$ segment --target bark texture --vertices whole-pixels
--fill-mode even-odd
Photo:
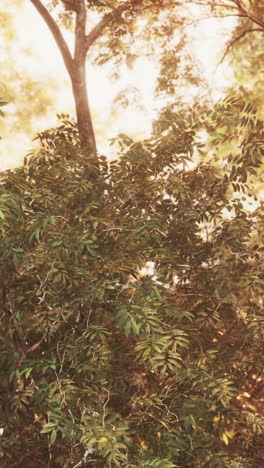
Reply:
[[[72,86],[75,103],[76,111],[77,122],[80,134],[82,144],[86,148],[88,153],[95,155],[97,154],[97,150],[95,137],[91,114],[87,93],[86,76],[85,63],[81,64],[83,65],[79,65],[73,73],[71,77]]]

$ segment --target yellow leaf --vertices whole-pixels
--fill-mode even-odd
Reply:
[[[143,450],[147,450],[148,448],[148,446],[145,441],[141,441],[140,444],[143,449]]]
[[[169,426],[166,424],[165,423],[165,422],[159,419],[157,420],[168,430],[169,430]]]
[[[227,446],[229,444],[229,440],[227,435],[226,432],[224,432],[221,437],[221,438],[224,442]]]
[[[250,403],[246,401],[245,402],[243,405],[243,407],[249,408],[250,409],[255,412],[257,411],[257,408],[253,405]]]
[[[103,445],[105,445],[107,443],[108,439],[105,437],[101,437],[100,439],[100,443]]]

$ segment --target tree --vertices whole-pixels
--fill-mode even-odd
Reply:
[[[75,15],[75,38],[74,55],[72,56],[64,39],[61,31],[58,25],[51,15],[49,11],[40,0],[30,0],[46,23],[54,37],[62,55],[67,70],[71,80],[75,103],[78,127],[82,136],[82,141],[90,154],[96,155],[97,153],[95,137],[87,93],[86,72],[85,63],[87,54],[97,39],[101,37],[103,33],[108,32],[111,24],[111,38],[104,54],[111,54],[111,50],[117,46],[121,37],[131,32],[132,24],[138,19],[139,15],[152,8],[157,15],[157,9],[162,7],[162,2],[157,6],[156,2],[139,0],[123,2],[119,5],[116,1],[106,2],[97,2],[81,0],[65,1],[61,2],[66,12],[66,19],[71,19],[72,15]],[[86,23],[87,9],[91,12],[95,11],[103,15],[99,22],[86,34]],[[57,0],[52,5],[58,5]]]
[[[202,85],[198,70],[189,54],[185,51],[183,60],[181,53],[187,42],[186,34],[183,26],[185,19],[190,14],[182,6],[181,2],[168,2],[164,0],[157,2],[150,0],[138,0],[118,2],[114,0],[97,2],[82,0],[69,1],[63,0],[54,0],[49,4],[53,9],[59,8],[60,23],[74,29],[74,53],[72,57],[59,25],[41,0],[30,0],[46,23],[55,39],[61,53],[71,81],[75,103],[78,128],[82,137],[82,142],[90,154],[97,155],[96,141],[87,93],[86,70],[86,61],[88,53],[90,60],[101,66],[112,59],[114,63],[112,76],[117,76],[120,64],[124,62],[130,68],[138,56],[152,55],[158,63],[160,59],[160,74],[157,86],[157,93],[175,94],[175,90],[180,78],[194,86]],[[96,26],[91,19],[96,18]],[[85,31],[90,28],[89,32]]]
[[[156,51],[162,45],[165,49],[169,41],[173,39],[174,29],[184,30],[184,24],[189,23],[184,15],[184,2],[174,2],[142,0],[124,1],[99,2],[80,0],[54,0],[50,3],[53,8],[59,6],[63,7],[63,11],[60,15],[65,25],[74,22],[75,38],[74,54],[72,56],[58,24],[41,0],[30,0],[46,23],[55,39],[61,53],[72,84],[78,127],[84,144],[90,154],[97,154],[95,134],[88,101],[85,64],[87,55],[95,43],[101,42],[97,59],[99,63],[103,63],[113,56],[118,57],[125,55],[130,62],[137,55],[133,50],[133,40],[148,37],[151,33],[155,39]],[[232,45],[250,32],[263,32],[263,23],[261,19],[262,6],[258,1],[248,3],[240,0],[221,1],[217,3],[209,1],[192,1],[193,3],[212,11],[214,16],[233,15],[242,19],[234,37],[227,48],[226,53]],[[171,50],[163,55],[161,66],[166,68],[159,80],[158,89],[175,90],[171,85],[175,79],[175,72],[179,66],[178,49],[182,47],[184,42],[184,33],[182,39],[176,47],[174,52]],[[100,18],[96,25],[87,33],[87,12],[91,15],[96,13]],[[147,32],[141,29],[140,35],[135,33],[139,18],[147,19],[148,24]],[[163,13],[162,21],[160,14],[167,10],[167,19]],[[193,85],[197,80],[197,75],[192,77]],[[170,74],[170,77],[166,77],[166,73]],[[129,41],[125,40],[129,37]]]
[[[209,0],[194,0],[192,3],[205,7],[207,12],[211,12],[212,15],[216,17],[234,16],[238,19],[237,26],[233,32],[233,36],[230,41],[224,55],[223,59],[233,47],[235,45],[239,45],[239,43],[246,35],[254,33],[259,33],[263,34],[264,30],[263,12],[264,12],[263,2],[259,0],[220,0],[216,2]]]
[[[252,214],[242,205],[241,194],[250,192],[245,180],[258,172],[264,151],[260,137],[263,133],[263,123],[257,119],[253,109],[240,101],[227,99],[219,104],[201,119],[193,121],[192,112],[182,114],[166,108],[153,126],[153,136],[147,141],[136,143],[122,134],[118,139],[120,150],[119,160],[109,162],[99,156],[99,176],[95,179],[88,179],[89,163],[80,149],[78,127],[66,117],[59,128],[39,134],[43,149],[24,162],[24,166],[1,174],[0,195],[1,240],[0,254],[2,329],[0,341],[1,351],[1,464],[2,468],[19,467],[155,467],[246,467],[261,466],[263,458],[262,434],[264,429],[262,372],[263,366],[263,318],[262,314],[263,276],[263,208],[258,206]],[[248,130],[239,147],[219,168],[207,160],[194,163],[193,155],[204,150],[196,132],[210,124],[209,118],[215,122],[225,119],[228,131],[231,124],[239,130]],[[213,136],[221,140],[224,135],[215,128]],[[233,199],[226,196],[231,185],[235,191]]]
[[[5,0],[1,1],[2,34],[3,50],[0,60],[1,71],[0,90],[0,95],[7,101],[9,105],[7,109],[7,119],[1,121],[1,132],[2,138],[6,141],[1,145],[0,152],[0,165],[8,165],[15,160],[17,165],[23,161],[24,152],[28,150],[31,146],[31,141],[34,135],[43,128],[43,117],[49,113],[52,118],[55,113],[54,98],[54,94],[58,92],[58,86],[52,76],[44,77],[43,74],[36,76],[30,68],[33,58],[25,42],[23,42],[24,37],[17,28],[17,20],[23,12],[23,2],[9,2]],[[20,150],[18,154],[16,146],[19,143]],[[25,60],[21,59],[22,54]],[[8,159],[6,156],[8,151]]]
[[[94,158],[93,152],[88,159],[79,126],[63,115],[60,127],[39,133],[41,149],[26,160],[22,167],[1,174],[0,195],[0,272],[2,327],[0,338],[0,412],[1,464],[3,468],[71,467],[112,468],[233,467],[240,468],[261,466],[263,462],[264,413],[263,408],[263,242],[264,236],[263,205],[259,203],[250,212],[245,203],[253,200],[252,185],[261,172],[264,152],[263,139],[264,127],[252,103],[243,101],[239,95],[230,95],[205,112],[173,106],[165,107],[154,124],[152,138],[136,143],[123,134],[114,141],[121,147],[118,160],[110,162],[98,155],[98,177],[88,177]],[[199,139],[200,131],[209,134],[209,141],[203,144]]]

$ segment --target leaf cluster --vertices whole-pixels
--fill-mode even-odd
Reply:
[[[92,161],[85,156],[81,148],[75,124],[67,116],[63,116],[59,127],[40,134],[41,149],[25,159],[23,167],[1,173],[0,196],[0,269],[2,329],[0,337],[1,399],[0,422],[3,432],[1,436],[1,467],[56,467],[82,466],[91,467],[198,467],[257,466],[262,455],[261,436],[263,432],[263,388],[261,375],[263,367],[263,259],[264,217],[261,205],[251,214],[240,199],[226,195],[235,180],[247,194],[246,177],[232,167],[242,168],[245,174],[258,173],[263,150],[256,138],[259,122],[253,127],[246,121],[247,136],[242,145],[243,161],[231,157],[225,168],[197,156],[202,147],[199,137],[200,121],[192,122],[187,115],[174,114],[171,109],[164,109],[149,140],[136,142],[121,134],[115,142],[120,148],[119,159],[111,161],[99,156],[100,173],[97,178],[91,177]],[[239,118],[252,109],[242,107]],[[223,120],[230,117],[221,111]],[[258,242],[252,243],[252,232]]]

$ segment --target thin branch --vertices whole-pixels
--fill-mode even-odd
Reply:
[[[111,23],[114,17],[119,15],[123,12],[132,8],[133,4],[129,1],[119,6],[113,10],[109,13],[105,15],[102,19],[92,30],[86,37],[86,52],[88,51],[91,46],[100,36],[105,28]],[[140,3],[142,3],[142,0],[135,0],[134,5],[140,7]],[[142,8],[141,11],[148,9],[153,7],[153,5],[149,5]],[[177,1],[174,6],[178,4]]]
[[[232,5],[224,2],[222,3],[216,3],[215,2],[214,7],[219,8],[224,8],[228,9],[233,10],[237,9],[237,5],[235,6]],[[230,0],[233,2],[234,4],[234,0]]]
[[[256,32],[260,32],[264,33],[264,30],[259,28],[252,28],[254,29],[249,29],[245,30],[239,35],[232,40],[228,45],[225,51],[223,56],[219,62],[219,64],[222,63],[232,47],[233,47],[235,43],[242,39],[243,37],[249,33]]]
[[[45,338],[46,337],[42,337],[38,342],[33,345],[25,351],[25,354],[27,354],[35,350],[41,345]]]
[[[110,399],[110,391],[107,389],[103,387],[103,388],[106,392],[107,394],[107,398],[103,406],[103,412],[102,423],[103,427],[105,427],[105,423],[106,411],[106,407]]]
[[[30,0],[41,16],[47,25],[55,40],[61,52],[66,68],[71,76],[73,69],[73,60],[70,51],[66,42],[61,32],[59,27],[47,9],[40,0]]]
[[[73,468],[77,468],[81,466],[83,464],[85,460],[84,461],[84,456],[78,463],[73,466]]]
[[[4,314],[8,314],[9,310],[8,302],[7,297],[6,287],[5,287],[4,283],[1,282],[2,298],[3,306],[3,310]]]
[[[91,46],[100,36],[105,28],[111,23],[114,18],[114,17],[119,15],[123,12],[130,9],[132,5],[130,1],[129,1],[119,6],[109,13],[105,15],[102,19],[92,30],[86,37],[86,52],[88,51]],[[142,0],[138,0],[134,3],[136,4],[140,4]]]
[[[264,22],[252,15],[243,7],[240,1],[241,0],[232,0],[235,4],[240,12],[243,14],[245,14],[247,18],[259,26],[264,29]]]
[[[86,37],[86,51],[90,50],[89,49],[92,45],[100,36],[105,28],[111,23],[114,17],[115,16],[122,13],[124,11],[129,8],[128,5],[121,5],[115,9],[111,12],[105,15],[102,19],[91,31]]]
[[[9,465],[9,468],[13,468],[17,467],[22,466],[22,463],[26,458],[31,457],[32,457],[32,455],[39,452],[39,448],[37,448],[32,451],[22,455],[19,459],[14,462],[13,464]]]
[[[21,353],[20,359],[18,360],[17,367],[21,366],[24,361],[25,361],[26,357],[27,354],[35,350],[41,345],[45,338],[46,337],[42,337],[39,341],[26,350],[23,350],[21,347],[19,350]]]
[[[204,16],[193,20],[190,20],[186,25],[187,28],[199,24],[203,21],[211,20],[215,18],[216,19],[223,19],[229,17],[237,17],[248,18],[248,16],[246,15],[241,14],[237,13],[231,13],[229,14],[225,14],[221,15],[217,14],[213,16],[212,15],[208,16]],[[172,20],[171,22],[177,24],[176,22]]]

